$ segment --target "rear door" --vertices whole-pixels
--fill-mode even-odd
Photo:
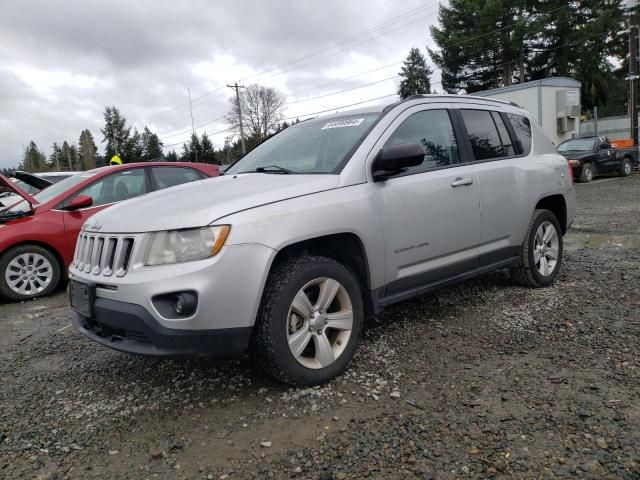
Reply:
[[[528,118],[518,116],[512,122],[505,113],[482,106],[469,105],[459,110],[458,114],[473,156],[472,163],[477,168],[480,205],[480,238],[478,250],[478,268],[489,267],[517,256],[531,215],[531,205],[535,205],[535,199],[539,189],[539,177],[535,160],[529,154],[531,147],[531,129]],[[517,138],[515,128],[521,129],[522,139]]]
[[[374,152],[394,144],[415,143],[422,145],[425,151],[424,163],[416,167],[412,167],[392,178],[374,183],[384,234],[386,269],[386,296],[397,298],[418,291],[422,288],[475,269],[477,262],[477,247],[479,240],[479,205],[476,166],[465,163],[456,122],[446,103],[411,107],[397,117],[374,148]]]
[[[68,197],[57,209],[62,210],[67,241],[71,249],[75,248],[77,237],[84,222],[97,212],[114,204],[141,195],[150,191],[149,181],[145,172],[145,167],[126,170],[119,170],[109,175],[102,177],[81,190]],[[92,197],[94,203],[89,207],[73,211],[68,211],[64,209],[67,204],[78,195],[86,195]]]

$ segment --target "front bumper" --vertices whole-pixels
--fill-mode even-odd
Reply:
[[[252,329],[248,327],[228,328],[209,330],[183,330],[163,327],[143,306],[101,298],[97,298],[93,306],[94,315],[90,318],[73,311],[73,323],[75,328],[89,338],[109,348],[133,354],[152,356],[188,357],[203,355],[219,357],[240,353],[247,350]]]

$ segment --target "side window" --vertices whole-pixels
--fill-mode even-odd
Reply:
[[[204,177],[198,172],[192,168],[182,167],[152,167],[151,170],[154,181],[158,190],[185,183],[201,180]]]
[[[490,112],[482,110],[460,110],[476,160],[486,160],[496,158],[504,157],[505,153],[497,128]]]
[[[506,113],[507,116],[514,130],[517,139],[520,143],[522,147],[522,152],[520,153],[527,155],[531,149],[531,140],[532,136],[531,131],[531,127],[529,119],[523,116],[509,113]]]
[[[413,114],[403,121],[386,142],[385,147],[407,143],[416,143],[422,145],[425,151],[424,161],[421,165],[409,168],[405,174],[414,174],[441,167],[449,166],[460,161],[458,145],[448,111],[443,109],[420,111]]]
[[[97,206],[121,201],[138,196],[147,192],[143,167],[133,170],[121,171],[106,177],[90,185],[78,193],[78,195],[87,195],[93,197],[93,202],[92,206]]]
[[[505,153],[505,155],[509,157],[514,156],[515,152],[512,142],[511,138],[505,125],[499,113],[492,111],[491,113],[496,126],[498,130],[499,134]]]

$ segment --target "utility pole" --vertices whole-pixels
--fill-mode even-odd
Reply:
[[[195,153],[195,157],[196,163],[198,162],[198,158],[197,145],[194,145],[193,139],[195,136],[195,132],[193,116],[191,98],[190,94],[190,90],[188,87],[188,96],[189,100],[190,112],[192,127],[192,146],[194,149]]]
[[[638,146],[638,106],[639,100],[638,77],[639,73],[638,64],[638,28],[635,1],[629,13],[629,69],[630,91],[630,106],[631,128],[631,134],[634,145]]]
[[[242,116],[241,105],[239,95],[239,88],[245,88],[244,86],[240,86],[237,82],[233,85],[227,85],[227,87],[234,89],[236,93],[236,100],[238,112],[239,122],[240,133],[242,149],[242,155],[246,154],[246,149],[243,129]]]

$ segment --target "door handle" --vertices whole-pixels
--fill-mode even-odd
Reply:
[[[462,178],[460,177],[451,183],[451,187],[454,187],[465,186],[473,184],[473,179],[471,178]]]

